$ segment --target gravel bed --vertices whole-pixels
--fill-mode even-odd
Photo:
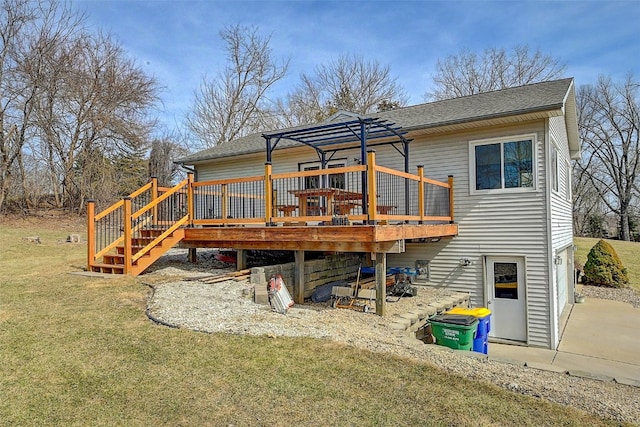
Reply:
[[[625,302],[630,304],[637,308],[640,308],[640,293],[631,288],[617,288],[597,286],[591,286],[583,285],[580,293],[587,298],[604,299]]]
[[[163,324],[210,333],[223,333],[274,336],[306,336],[334,341],[359,348],[419,360],[466,378],[488,382],[515,392],[574,407],[590,413],[624,422],[637,423],[640,418],[640,388],[620,384],[570,376],[487,359],[483,357],[473,357],[478,353],[461,354],[440,346],[426,345],[414,338],[394,336],[388,326],[396,315],[408,311],[417,305],[425,304],[447,295],[449,291],[420,287],[417,297],[401,299],[398,303],[388,303],[388,315],[384,317],[343,309],[332,309],[326,304],[309,304],[293,306],[286,315],[275,313],[269,307],[254,304],[252,300],[252,285],[246,280],[237,282],[233,280],[212,284],[184,280],[185,278],[222,273],[232,270],[229,266],[214,259],[212,252],[198,251],[199,264],[186,264],[183,251],[174,250],[156,263],[148,281],[153,290],[146,309],[149,317]],[[627,292],[606,294],[614,300],[618,296],[628,302],[635,301]],[[589,293],[592,287],[584,286],[582,293],[588,297],[603,298]]]

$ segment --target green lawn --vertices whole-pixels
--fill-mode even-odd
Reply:
[[[607,240],[613,247],[621,259],[628,272],[631,287],[640,291],[640,243],[636,242],[629,242],[614,240]],[[588,253],[593,246],[597,243],[599,239],[593,238],[587,238],[577,237],[573,239],[577,249],[576,254],[576,258],[583,266],[586,262]]]
[[[148,290],[139,280],[124,277],[113,280],[89,278],[68,274],[82,269],[85,263],[86,245],[56,243],[79,226],[59,220],[46,225],[0,222],[0,391],[0,426],[180,426],[230,425],[311,426],[326,425],[405,426],[428,425],[618,425],[581,412],[445,373],[425,364],[354,349],[320,340],[237,336],[198,333],[187,330],[170,329],[152,324],[143,313]],[[21,237],[39,235],[43,244],[24,242]]]

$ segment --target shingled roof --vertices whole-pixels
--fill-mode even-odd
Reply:
[[[574,157],[579,151],[574,84],[572,77],[558,80],[505,89],[435,102],[416,105],[368,115],[361,117],[376,117],[396,124],[406,131],[428,130],[494,119],[498,119],[537,113],[541,113],[548,117],[565,114],[565,118],[569,136],[569,146]],[[180,159],[175,163],[192,164],[214,159],[253,153],[265,152],[265,140],[259,132],[193,154]],[[277,145],[279,150],[299,145],[295,141],[283,140]],[[290,129],[304,128],[304,125]]]

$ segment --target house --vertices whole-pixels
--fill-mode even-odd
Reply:
[[[360,117],[343,111],[323,123],[250,135],[188,156],[177,161],[196,174],[180,187],[157,197],[175,213],[176,195],[186,195],[188,208],[163,235],[188,247],[280,248],[296,251],[296,259],[304,262],[304,250],[359,252],[376,266],[378,298],[375,310],[384,313],[383,274],[387,266],[416,268],[418,282],[470,293],[472,305],[492,309],[490,339],[552,349],[558,345],[564,320],[574,295],[571,163],[579,154],[574,79],[563,79],[418,105]],[[101,272],[117,261],[95,264],[112,244],[99,246],[89,258],[90,269]],[[143,221],[157,223],[159,205],[150,204],[148,218],[138,210],[130,236]],[[293,295],[299,300],[305,296],[300,277]],[[124,244],[144,246],[129,238],[125,235]],[[163,239],[157,237],[148,249]]]

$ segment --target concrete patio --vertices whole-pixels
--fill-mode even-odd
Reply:
[[[566,373],[573,375],[615,381],[621,383],[640,387],[640,310],[624,302],[588,298],[583,304],[573,304],[558,350],[550,350],[520,346],[493,343],[489,343],[489,358],[524,364],[528,367]]]

